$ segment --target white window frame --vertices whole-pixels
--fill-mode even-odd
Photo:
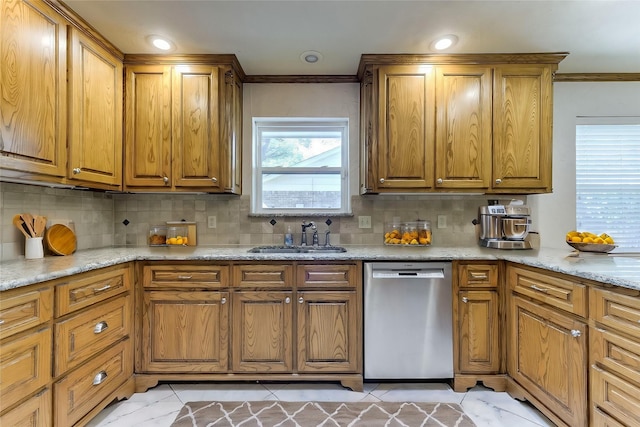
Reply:
[[[578,231],[588,231],[598,233],[604,232],[610,234],[614,239],[619,238],[615,243],[619,245],[617,252],[632,251],[637,252],[640,247],[637,238],[638,227],[637,220],[640,216],[640,193],[635,191],[629,192],[619,191],[621,184],[613,180],[609,174],[604,174],[595,167],[590,169],[595,173],[583,176],[584,186],[589,189],[589,179],[596,181],[591,190],[591,194],[595,193],[600,188],[611,188],[614,194],[620,193],[620,197],[615,198],[608,201],[592,202],[596,207],[600,207],[600,211],[593,212],[582,219],[581,213],[589,203],[581,200],[578,192],[579,182],[581,175],[579,169],[578,144],[580,139],[578,126],[629,125],[640,126],[640,117],[578,117],[576,123],[576,222]],[[640,158],[635,170],[635,161],[626,172],[621,170],[620,177],[626,174],[628,178],[636,179],[632,171],[640,171]],[[591,162],[599,161],[606,162],[609,152],[601,152],[593,154]],[[629,221],[632,217],[636,223],[636,227],[629,227]],[[610,158],[607,165],[614,166],[616,161]],[[640,154],[640,144],[637,148]]]
[[[349,118],[293,118],[271,117],[253,117],[252,122],[252,179],[251,214],[258,215],[262,214],[290,216],[301,216],[339,214],[350,214],[349,175]],[[279,128],[311,132],[316,131],[329,130],[340,131],[342,140],[341,149],[341,167],[276,167],[262,168],[261,137],[263,131],[273,131]],[[305,174],[340,174],[341,207],[337,209],[321,208],[297,208],[293,209],[273,208],[264,208],[262,201],[262,174],[288,174],[286,173]]]

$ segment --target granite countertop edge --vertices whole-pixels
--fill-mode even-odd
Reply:
[[[27,260],[23,258],[0,263],[0,291],[8,290],[127,262],[136,261],[263,261],[323,260],[397,261],[505,260],[619,287],[640,290],[640,257],[621,257],[602,255],[576,255],[570,251],[552,248],[544,248],[529,250],[500,250],[477,247],[443,247],[433,246],[426,248],[371,246],[345,246],[348,252],[328,254],[269,254],[249,253],[250,246],[227,246],[169,247],[111,247],[78,251],[70,256],[47,256],[43,259]]]

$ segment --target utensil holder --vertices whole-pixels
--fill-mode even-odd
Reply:
[[[44,257],[43,238],[41,237],[34,237],[30,238],[25,238],[25,259],[36,259]]]

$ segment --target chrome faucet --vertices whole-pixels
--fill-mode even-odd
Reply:
[[[314,230],[318,229],[313,221],[310,221],[307,225],[306,221],[303,221],[302,224],[301,245],[302,246],[306,246],[307,242],[306,229],[310,227]],[[313,239],[314,245],[317,245],[317,230],[316,232],[315,230]]]
[[[330,230],[327,230],[325,233],[325,246],[331,246],[330,239]]]

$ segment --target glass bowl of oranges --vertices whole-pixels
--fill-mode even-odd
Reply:
[[[568,232],[566,235],[566,241],[568,245],[579,251],[585,252],[608,253],[617,247],[612,237],[605,233],[597,234],[586,231],[577,231],[573,230]]]

